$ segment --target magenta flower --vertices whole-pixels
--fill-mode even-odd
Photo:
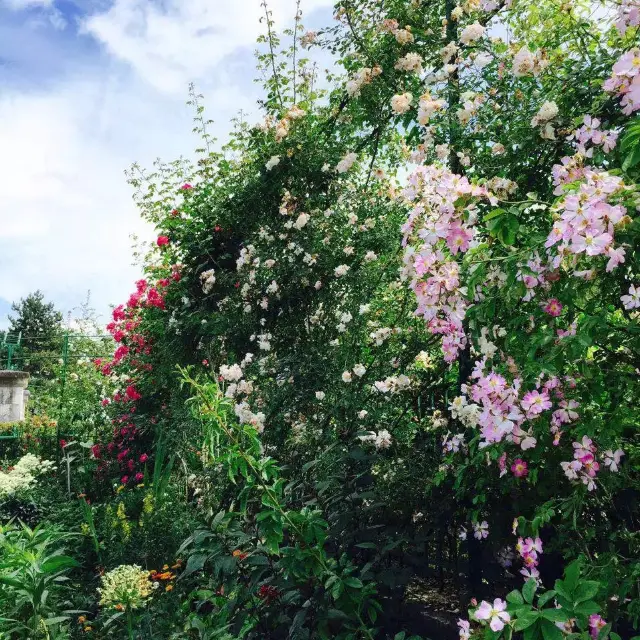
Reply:
[[[166,235],[162,235],[158,237],[156,242],[159,247],[170,244],[169,243],[169,239]]]
[[[553,317],[557,317],[561,314],[563,307],[559,300],[555,298],[550,298],[546,303],[543,309],[545,312]]]
[[[519,478],[528,476],[528,467],[527,462],[522,460],[518,458],[514,462],[511,467],[511,470],[515,477]]]
[[[589,626],[591,637],[595,640],[597,639],[600,631],[606,625],[606,621],[598,614],[593,614],[589,616]]]
[[[506,623],[510,622],[510,615],[506,611],[507,606],[506,602],[496,598],[493,603],[493,605],[485,601],[481,602],[479,607],[474,614],[474,617],[478,620],[482,620],[489,621],[490,628],[495,632],[501,631],[504,627]]]

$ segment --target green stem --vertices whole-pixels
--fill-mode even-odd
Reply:
[[[133,629],[133,616],[131,608],[127,607],[127,627],[129,640],[134,640]]]

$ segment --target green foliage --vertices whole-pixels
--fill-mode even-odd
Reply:
[[[71,536],[43,526],[38,526],[32,529],[23,524],[9,524],[0,527],[0,602],[2,613],[0,620],[0,631],[10,634],[10,638],[23,638],[33,640],[37,638],[62,638],[59,634],[71,618],[70,613],[64,613],[65,596],[69,590],[69,572],[79,564],[74,558],[64,553],[70,544]]]

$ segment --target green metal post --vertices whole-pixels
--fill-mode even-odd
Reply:
[[[62,360],[63,358],[61,377],[61,384],[60,401],[57,425],[57,430],[56,440],[59,445],[61,432],[60,426],[62,419],[62,415],[64,404],[64,399],[66,383],[68,357],[69,341],[69,330],[64,334]]]

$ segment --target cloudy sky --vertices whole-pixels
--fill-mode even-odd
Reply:
[[[4,327],[10,303],[38,288],[65,313],[83,301],[90,289],[94,306],[106,317],[109,305],[125,300],[138,273],[131,260],[131,234],[153,237],[139,220],[123,172],[134,160],[147,167],[157,157],[167,160],[190,155],[197,142],[191,133],[191,113],[186,105],[188,83],[193,81],[204,95],[208,116],[216,121],[214,133],[224,140],[230,119],[241,109],[258,119],[255,101],[261,88],[253,82],[255,39],[260,33],[261,0],[0,0],[0,269],[0,328]],[[332,0],[302,0],[305,27],[316,28],[330,23]],[[269,0],[277,25],[290,24],[295,10],[295,0]]]

